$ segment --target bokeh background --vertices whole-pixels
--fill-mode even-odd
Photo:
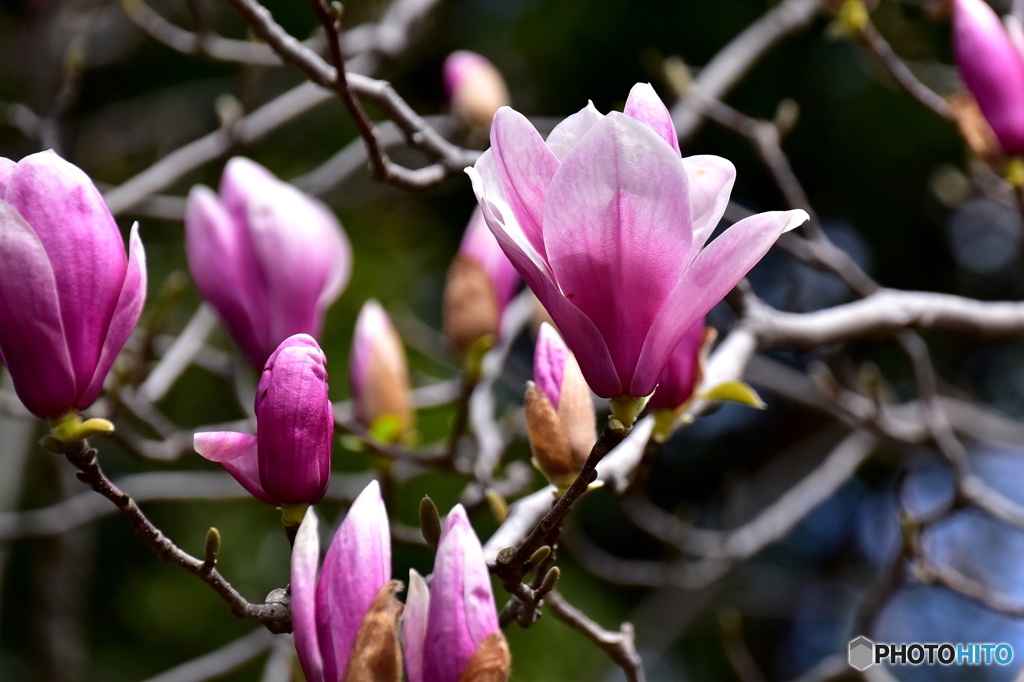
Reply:
[[[561,551],[562,593],[607,628],[631,620],[652,680],[736,680],[723,648],[722,623],[741,615],[743,638],[766,679],[794,679],[859,634],[920,641],[1008,641],[1024,655],[1024,625],[936,588],[908,584],[878,608],[872,625],[863,618],[899,543],[894,489],[902,471],[914,505],[934,504],[952,489],[947,472],[934,452],[892,448],[878,452],[852,479],[787,536],[706,589],[624,586],[598,578],[570,552]],[[783,99],[797,103],[800,119],[783,144],[828,234],[885,286],[955,293],[985,299],[1018,299],[1024,285],[1021,215],[974,192],[963,174],[971,161],[955,128],[902,93],[863,46],[830,36],[825,15],[766,55],[725,101],[751,116],[770,119]],[[145,36],[113,0],[1,0],[0,5],[0,155],[15,159],[52,145],[103,186],[120,184],[178,147],[218,127],[216,103],[230,94],[248,111],[303,80],[294,69],[242,67],[179,54]],[[66,534],[0,544],[0,680],[141,681],[252,631],[196,578],[160,562],[117,515]],[[495,63],[508,81],[514,106],[531,117],[563,117],[592,100],[600,111],[621,108],[632,84],[648,80],[671,102],[661,70],[663,58],[677,55],[696,70],[772,5],[761,0],[672,1],[442,0],[402,56],[379,71],[422,114],[445,113],[440,64],[455,49],[477,50]],[[355,248],[353,280],[329,313],[321,343],[328,356],[333,400],[348,397],[346,364],[355,315],[366,298],[377,298],[389,309],[407,342],[415,383],[455,376],[457,365],[439,349],[440,305],[447,267],[475,201],[467,177],[457,176],[416,194],[377,184],[359,171],[321,197],[337,212]],[[819,461],[843,433],[820,414],[762,390],[766,411],[728,405],[681,432],[658,456],[646,490],[657,505],[709,526],[730,527],[749,518]],[[144,509],[184,549],[199,554],[207,528],[215,525],[224,537],[219,569],[252,601],[287,583],[288,548],[276,511],[254,500],[152,503]],[[982,401],[1012,417],[1024,417],[1024,343],[926,333],[944,386]],[[34,446],[44,427],[35,422],[0,416],[0,501],[5,511],[43,507],[82,490],[62,461]],[[948,8],[941,2],[883,0],[871,16],[882,33],[924,82],[945,95],[958,87],[949,44]],[[977,513],[962,511],[928,537],[935,554],[1019,597],[1024,536]],[[608,657],[562,623],[545,616],[529,630],[508,627],[515,681],[618,679]],[[127,213],[118,220],[125,232],[137,216],[149,258],[150,291],[143,322],[177,334],[200,301],[187,276],[181,222]],[[239,152],[289,179],[308,172],[356,137],[341,104],[330,101]],[[805,312],[852,298],[842,282],[774,251],[750,276],[756,293],[778,308]],[[627,558],[671,558],[667,548],[637,530],[611,494],[597,490],[579,503],[574,526],[602,550]],[[784,208],[782,198],[746,140],[708,122],[684,152],[727,156],[739,169],[733,199],[754,211]],[[245,416],[224,379],[193,366],[158,406],[183,429]],[[802,369],[815,360],[877,365],[896,398],[913,397],[909,365],[891,340],[861,342],[800,355],[778,350],[772,358]],[[417,501],[428,492],[443,512],[457,501],[462,481],[429,472],[402,482],[388,502],[393,517],[415,525]],[[149,471],[218,469],[193,453],[172,464],[145,463],[112,440],[97,440],[104,466],[112,476]],[[980,474],[1009,495],[1024,499],[1022,453],[989,449],[976,454]],[[514,409],[530,371],[532,340],[522,337],[498,386],[499,404]],[[295,36],[309,36],[318,22],[306,2],[267,0],[266,5]],[[395,542],[394,576],[431,570],[431,550]],[[249,31],[225,1],[203,0],[214,26],[224,35],[243,39]],[[443,439],[454,411],[439,406],[417,416],[420,443]],[[379,462],[338,442],[333,458],[336,472],[366,472]],[[182,197],[195,182],[215,186],[226,157],[185,176],[165,192]],[[381,16],[383,2],[355,0],[344,7],[348,27]],[[180,26],[192,26],[188,6],[177,0],[154,0],[152,6]],[[906,670],[906,680],[956,679],[961,670]],[[238,682],[262,679],[262,659],[222,678]],[[483,539],[497,526],[487,506],[472,515]],[[1012,669],[977,670],[969,679],[1010,679]],[[49,131],[33,130],[33,117],[61,111]],[[732,317],[721,305],[708,319],[724,333]],[[335,502],[320,508],[335,523],[344,509]],[[230,351],[228,336],[218,330],[212,343]],[[529,457],[522,441],[509,456]]]

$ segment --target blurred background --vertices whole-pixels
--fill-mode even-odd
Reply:
[[[911,582],[887,583],[900,546],[896,490],[913,509],[926,509],[951,495],[951,474],[929,447],[885,446],[786,536],[707,585],[651,584],[602,571],[608,554],[631,560],[672,560],[678,552],[639,530],[613,494],[599,490],[580,500],[560,562],[564,595],[607,629],[631,620],[650,680],[795,679],[863,633],[880,641],[1006,641],[1024,655],[1024,624],[939,588]],[[762,58],[725,101],[750,116],[771,120],[783,101],[795,102],[800,117],[783,145],[828,235],[884,286],[1014,301],[1024,289],[1021,213],[977,191],[967,174],[972,161],[956,128],[905,95],[863,45],[830,35],[826,13]],[[296,69],[227,64],[177,52],[145,35],[116,0],[0,0],[0,155],[15,159],[50,146],[84,169],[102,189],[121,184],[176,149],[303,81]],[[195,577],[159,561],[118,515],[109,515],[66,533],[0,542],[0,680],[142,681],[253,631]],[[603,112],[622,107],[632,84],[650,81],[670,105],[675,98],[661,68],[666,57],[679,57],[695,71],[773,5],[762,0],[673,1],[441,0],[412,35],[407,49],[377,70],[423,116],[446,113],[440,65],[453,49],[472,49],[491,59],[506,78],[514,107],[542,124],[575,112],[590,100]],[[346,367],[355,316],[365,299],[376,298],[389,310],[407,345],[415,384],[455,377],[459,365],[440,340],[441,302],[447,268],[475,202],[467,177],[457,175],[426,191],[409,192],[374,183],[361,168],[319,193],[341,219],[355,251],[352,281],[329,313],[321,342],[329,360],[332,399],[348,398]],[[749,520],[823,460],[845,433],[833,418],[751,381],[769,406],[763,411],[729,404],[678,433],[657,456],[645,490],[654,504],[696,524],[728,529]],[[224,540],[218,568],[252,602],[287,583],[288,546],[276,511],[251,498],[142,504],[156,523],[185,550],[200,554],[208,526],[217,526]],[[160,194],[182,198],[196,182],[216,186],[224,162],[235,153],[253,158],[287,181],[308,173],[356,138],[355,128],[338,101],[330,101],[175,181]],[[975,399],[1010,418],[1024,418],[1024,343],[926,332],[943,390]],[[126,211],[117,218],[124,232],[138,219],[149,258],[150,288],[143,325],[150,337],[179,333],[201,301],[187,276],[179,204],[170,199],[161,210]],[[43,423],[0,415],[0,512],[37,509],[86,491],[63,461],[37,447]],[[1020,559],[1024,535],[976,511],[963,510],[927,533],[931,555],[1022,599]],[[882,0],[871,19],[917,76],[942,95],[959,88],[950,50],[947,2]],[[561,622],[546,616],[529,629],[508,627],[515,681],[621,679],[607,656]],[[853,299],[843,282],[775,250],[749,276],[755,292],[778,309],[807,312]],[[895,401],[915,396],[909,364],[892,340],[868,340],[801,354],[773,350],[769,359],[802,372],[815,361],[852,374],[874,367]],[[708,121],[682,153],[725,155],[739,169],[733,200],[755,211],[787,208],[749,141]],[[182,430],[245,417],[228,380],[194,365],[157,405]],[[429,471],[400,481],[388,501],[393,518],[415,526],[417,502],[429,492],[443,514],[459,499],[462,479]],[[226,37],[245,39],[250,30],[222,0],[152,0],[151,7],[177,25],[191,29],[199,19]],[[1018,450],[971,445],[977,471],[1008,496],[1024,503],[1024,460]],[[169,464],[144,461],[115,439],[99,439],[101,461],[112,477],[155,471],[220,470],[192,452]],[[499,409],[515,412],[531,369],[532,339],[523,333],[496,388]],[[1007,668],[895,670],[900,680],[1010,679],[1018,665]],[[319,25],[308,3],[268,0],[265,4],[293,35],[305,39]],[[434,554],[427,547],[395,541],[394,576],[430,571]],[[455,408],[444,405],[418,412],[418,443],[443,440]],[[381,464],[342,439],[335,446],[334,470],[358,475]],[[346,28],[382,17],[386,3],[360,0],[345,4]],[[238,682],[263,679],[265,656],[219,678]],[[483,540],[498,526],[484,504],[471,517]],[[756,668],[742,672],[729,657],[739,638]],[[724,335],[734,316],[723,303],[708,318]],[[334,524],[345,505],[327,501],[319,509]],[[232,353],[228,336],[218,328],[210,343]],[[528,445],[520,438],[508,458],[528,459]],[[499,607],[508,596],[495,584]]]

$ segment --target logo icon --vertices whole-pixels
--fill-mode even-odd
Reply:
[[[849,642],[849,664],[858,670],[862,671],[874,664],[874,643],[862,635]]]

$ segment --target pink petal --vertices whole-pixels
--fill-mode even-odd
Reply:
[[[628,116],[647,125],[673,148],[677,156],[681,155],[677,136],[670,112],[649,83],[637,83],[631,88],[623,113]]]
[[[76,403],[77,407],[84,409],[94,402],[114,361],[138,323],[145,302],[147,290],[147,273],[146,256],[139,234],[138,222],[131,229],[129,240],[129,249],[130,255],[126,275],[103,344],[101,353],[93,377],[85,391]]]
[[[380,492],[379,484],[373,480],[353,503],[329,548],[321,580],[327,580],[327,596],[331,614],[330,621],[331,638],[339,677],[343,677],[358,630],[371,604],[382,586],[391,578],[390,535],[387,514]]]
[[[328,486],[334,427],[333,412],[328,397],[326,357],[314,339],[302,334],[287,338],[268,360],[259,384],[255,404],[258,433],[258,470],[262,488],[279,503],[316,503],[321,499]]]
[[[542,233],[542,221],[548,187],[559,165],[558,160],[542,139],[531,123],[520,113],[508,107],[501,107],[494,116],[491,129],[491,148],[494,163],[499,172],[508,205],[533,248],[543,257],[545,253],[544,239]]]
[[[56,416],[73,406],[78,392],[61,320],[55,278],[43,245],[32,228],[10,204],[0,200],[0,252],[3,256],[3,265],[0,269],[0,345],[19,398],[32,413],[42,418]]]
[[[52,265],[61,316],[78,393],[84,392],[94,376],[102,345],[124,281],[127,263],[122,237],[101,195],[84,172],[50,150],[27,156],[16,165],[10,175],[3,197],[31,226],[41,242]]]
[[[351,250],[333,213],[318,201],[279,181],[268,184],[260,194],[251,196],[248,207],[248,223],[255,252],[267,282],[270,325],[268,342],[274,346],[292,335],[302,333],[318,336],[321,330],[326,306],[332,303],[347,282],[351,267]]]
[[[244,489],[262,502],[276,506],[279,503],[265,492],[259,479],[257,452],[257,438],[251,435],[234,432],[203,432],[194,434],[194,450],[206,459],[221,463]]]
[[[307,682],[325,682],[324,673],[317,628],[316,589],[317,567],[319,555],[318,520],[314,508],[309,507],[296,535],[290,560],[291,572],[290,584],[291,594],[291,609],[295,647]]]
[[[566,360],[569,355],[568,349],[558,332],[544,321],[539,329],[534,358],[534,367],[533,374],[535,383],[546,394],[554,409],[558,409]]]
[[[546,143],[559,162],[563,161],[570,151],[589,130],[604,117],[589,100],[587,106],[566,118],[555,127],[548,136]]]
[[[474,535],[461,504],[457,505],[449,514],[435,557],[426,637],[424,647],[423,670],[425,680],[432,682],[457,682],[477,645],[468,621],[467,597],[476,599],[480,597],[476,578],[466,575],[467,563],[465,554]],[[483,562],[482,550],[478,558]],[[478,609],[474,605],[474,619]]]
[[[687,175],[675,151],[645,125],[614,111],[597,124],[568,156],[550,185],[544,218],[544,237],[554,278],[566,298],[593,321],[607,345],[621,384],[616,395],[627,393],[649,328],[679,281],[688,260],[691,242],[691,217]],[[588,381],[589,376],[582,351],[556,318]]]
[[[469,523],[462,505],[456,505],[452,512],[457,513],[465,525],[465,534],[461,542],[462,548],[463,597],[465,608],[466,622],[475,649],[486,637],[499,630],[499,625],[489,572],[479,539]],[[453,522],[449,514],[449,526]]]
[[[4,157],[0,157],[0,200],[3,199],[6,187],[13,169],[16,164],[13,160]]]
[[[423,577],[413,569],[410,569],[410,575],[408,592],[403,613],[403,642],[405,669],[408,682],[424,682],[424,670],[423,666],[424,650],[430,601],[429,589]]]
[[[681,159],[688,175],[693,227],[693,239],[691,247],[690,262],[699,253],[716,228],[728,205],[736,174],[734,165],[726,159],[711,155],[698,155]]]
[[[955,57],[962,79],[975,98],[1006,153],[1010,155],[1024,155],[1024,117],[1020,116],[1024,108],[1024,64],[994,11],[983,0],[953,0],[952,35]]]
[[[652,326],[643,348],[631,386],[631,396],[647,395],[654,390],[658,377],[669,356],[687,330],[729,292],[764,255],[781,234],[809,220],[807,213],[801,210],[761,213],[737,222],[709,244],[693,261]]]
[[[190,271],[200,293],[216,310],[233,338],[254,367],[261,368],[269,352],[263,353],[269,328],[266,283],[254,253],[247,227],[234,219],[214,192],[206,187],[196,185],[189,193],[186,205],[185,226],[185,245]]]
[[[490,149],[481,156],[474,168],[467,169],[487,223],[507,257],[552,317],[575,354],[589,385],[599,395],[607,397],[621,395],[621,385],[604,340],[591,320],[563,296],[551,278],[547,266],[526,239],[504,201],[504,195],[496,178],[498,174],[493,165]]]
[[[684,334],[682,338],[670,355],[658,379],[658,385],[648,403],[648,408],[672,410],[681,405],[692,396],[704,338],[704,318],[702,315]]]

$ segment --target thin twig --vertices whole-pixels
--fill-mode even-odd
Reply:
[[[634,627],[629,623],[623,623],[618,632],[605,630],[572,605],[557,591],[551,591],[544,602],[552,614],[584,635],[611,657],[614,662],[622,668],[628,682],[644,682],[645,678],[643,663],[635,647]]]
[[[141,510],[132,497],[122,491],[105,476],[96,457],[97,453],[83,441],[69,447],[65,452],[67,459],[79,470],[78,478],[111,502],[123,513],[137,533],[163,561],[179,566],[209,585],[222,597],[237,617],[258,620],[273,632],[288,632],[291,628],[291,616],[286,597],[281,594],[281,600],[267,603],[249,603],[216,569],[208,570],[203,561],[190,555],[179,548],[157,528]]]
[[[695,82],[701,91],[712,98],[721,99],[731,90],[768,51],[789,36],[806,28],[822,9],[824,3],[819,0],[784,0],[754,22],[722,49],[701,70]],[[685,99],[672,106],[671,113],[681,143],[689,140],[695,135],[703,120],[702,113],[689,105]]]
[[[859,34],[862,42],[873,52],[896,82],[911,96],[916,100],[944,119],[951,122],[955,120],[951,110],[946,101],[917,79],[872,23],[869,20]]]

